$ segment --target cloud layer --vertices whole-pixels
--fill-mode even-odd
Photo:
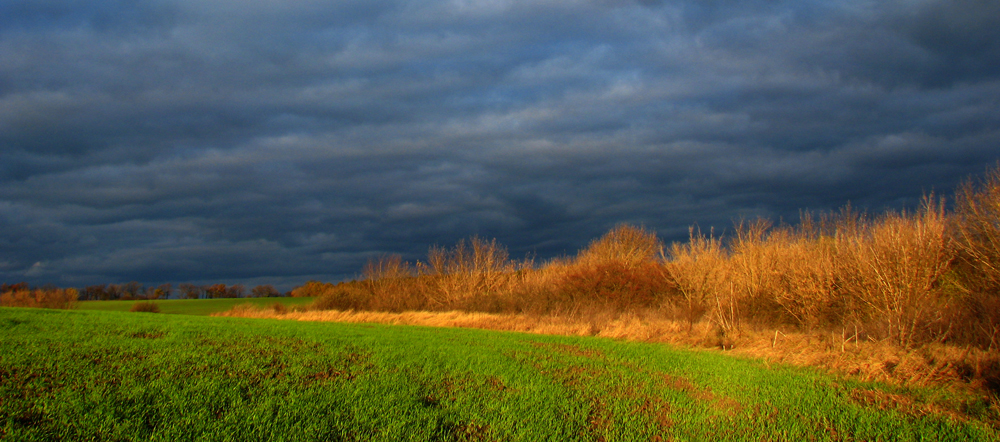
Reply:
[[[800,209],[830,210],[848,203],[874,210],[912,207],[924,191],[948,192],[965,177],[983,172],[1000,158],[1000,5],[986,0],[705,1],[544,0],[385,1],[159,0],[98,2],[10,0],[0,7],[0,281],[78,285],[136,280],[147,283],[201,281],[291,286],[312,278],[337,280],[354,276],[368,258],[386,252],[417,258],[432,244],[448,245],[468,235],[495,237],[517,257],[531,252],[542,259],[573,252],[618,222],[643,223],[669,240],[683,239],[690,224],[726,228],[736,216],[764,216],[794,220]]]

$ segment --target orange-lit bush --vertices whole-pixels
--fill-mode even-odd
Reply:
[[[161,308],[155,302],[147,301],[133,303],[135,304],[130,308],[130,312],[136,312],[159,313]]]
[[[964,330],[956,331],[966,339],[991,349],[1000,348],[1000,163],[979,182],[968,181],[958,190],[956,198],[956,212],[952,229],[957,252],[956,262],[951,277],[952,289],[960,293],[961,319],[966,326]]]
[[[616,261],[609,261],[590,265],[580,266],[566,276],[561,285],[561,296],[567,302],[573,304],[594,304],[620,311],[650,308],[658,305],[672,288],[671,284],[662,265],[654,262],[639,262],[631,265]]]
[[[674,287],[676,295],[670,300],[680,317],[686,321],[689,329],[717,304],[716,300],[725,276],[726,253],[722,246],[721,240],[710,235],[706,236],[692,228],[689,231],[689,241],[685,243],[675,243],[671,245],[669,255],[665,257],[664,268]]]
[[[291,297],[320,297],[325,295],[335,287],[335,284],[331,283],[324,283],[319,281],[309,280],[304,285],[294,288],[291,292]]]
[[[57,289],[25,289],[13,291],[8,291],[0,294],[0,306],[9,307],[26,307],[47,308],[70,309],[76,307],[78,298],[78,292],[75,288]]]

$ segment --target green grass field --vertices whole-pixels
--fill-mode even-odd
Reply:
[[[119,312],[0,308],[0,440],[59,440],[510,441],[821,440],[997,440],[998,432],[985,423],[995,418],[985,401],[951,396],[942,390],[894,388],[846,380],[804,369],[767,366],[762,362],[653,344],[621,342],[606,339],[545,336],[475,330],[358,324],[318,323]]]
[[[148,301],[158,304],[161,313],[172,314],[197,315],[206,315],[226,311],[240,304],[251,304],[261,307],[266,307],[279,302],[289,308],[306,305],[312,302],[314,298],[300,297],[273,297],[271,298],[230,298],[208,299],[184,299],[158,300]],[[136,302],[148,302],[135,300],[123,301],[117,300],[113,301],[82,301],[77,303],[79,310],[92,310],[128,312]]]

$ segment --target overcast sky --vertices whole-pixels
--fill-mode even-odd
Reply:
[[[532,252],[540,260],[573,253],[620,222],[643,224],[668,241],[685,239],[689,225],[727,229],[735,218],[763,216],[794,222],[800,210],[834,210],[848,203],[873,211],[914,207],[926,191],[949,194],[962,179],[985,172],[1000,156],[1000,3],[995,0],[591,0],[399,0],[3,0],[0,4],[0,281],[67,286],[138,281],[149,285],[168,282],[270,283],[286,289],[310,279],[336,281],[357,275],[368,258],[385,252],[421,259],[430,245],[451,245],[470,234],[499,239],[516,258]]]

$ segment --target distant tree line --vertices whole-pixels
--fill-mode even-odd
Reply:
[[[68,308],[78,300],[149,300],[174,298],[187,299],[238,298],[251,297],[273,297],[288,296],[288,293],[281,293],[272,285],[258,285],[250,289],[242,284],[226,285],[222,284],[199,285],[188,283],[183,283],[174,288],[170,283],[147,287],[141,283],[133,281],[128,283],[91,285],[82,289],[70,288],[62,289],[50,284],[35,288],[24,282],[10,284],[6,283],[0,284],[0,297],[2,297],[2,306],[14,306],[37,307],[49,306],[59,308]],[[48,298],[61,300],[49,302]],[[72,297],[72,302],[67,301]]]
[[[0,306],[7,307],[28,307],[59,308],[66,309],[75,307],[79,294],[76,288],[58,288],[52,285],[47,285],[37,288],[32,287],[24,282],[13,284],[0,284]]]

